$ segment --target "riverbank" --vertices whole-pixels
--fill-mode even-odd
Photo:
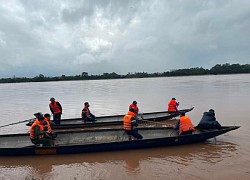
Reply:
[[[113,79],[120,79],[141,78],[170,77],[181,76],[214,75],[238,74],[246,74],[250,73],[250,64],[241,65],[239,64],[233,64],[231,65],[227,63],[225,64],[218,64],[213,67],[210,69],[205,69],[201,67],[192,68],[186,69],[181,69],[173,70],[166,72],[161,72],[163,73],[158,72],[154,73],[141,72],[129,73],[125,75],[120,75],[114,72],[110,73],[104,73],[101,75],[90,75],[86,72],[82,72],[80,75],[70,76],[63,75],[55,77],[46,77],[45,75],[41,74],[37,76],[32,78],[24,77],[17,77],[15,76],[11,78],[4,78],[0,79],[0,83],[13,83],[34,82],[41,82],[60,81],[64,81],[85,80],[92,80]]]

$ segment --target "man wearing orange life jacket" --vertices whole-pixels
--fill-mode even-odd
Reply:
[[[84,108],[82,110],[82,115],[81,113],[82,119],[84,122],[85,123],[88,121],[93,122],[97,121],[96,120],[94,115],[90,112],[89,107],[90,107],[88,102],[85,102],[84,104]]]
[[[45,131],[49,132],[50,134],[52,131],[50,124],[50,114],[46,113],[44,116],[44,127]]]
[[[136,114],[134,110],[134,109],[130,108],[132,109],[129,109],[128,113],[124,116],[123,120],[124,128],[125,132],[130,136],[130,135],[137,139],[143,139],[143,136],[137,132],[139,131],[133,127],[138,127],[138,123],[136,121]]]
[[[133,101],[131,105],[130,103],[129,109],[134,109],[135,113],[138,115],[139,110],[137,105],[137,101]]]
[[[179,130],[179,135],[193,134],[192,133],[194,130],[195,132],[195,129],[190,119],[191,118],[189,118],[185,116],[185,112],[180,112],[180,119],[177,123],[175,127],[175,129]]]
[[[172,98],[168,104],[168,111],[171,112],[177,112],[178,111],[177,107],[179,106],[179,102],[178,101],[177,103],[175,98]]]
[[[35,144],[42,144],[44,146],[51,146],[52,144],[52,140],[48,138],[46,138],[46,136],[47,132],[45,131],[44,130],[44,118],[41,114],[41,117],[40,115],[32,125],[30,129],[30,138],[32,143]]]
[[[53,122],[56,124],[60,124],[62,111],[62,107],[60,103],[57,101],[55,101],[55,98],[51,97],[53,98],[50,98],[51,103],[49,105],[51,112],[53,115]]]

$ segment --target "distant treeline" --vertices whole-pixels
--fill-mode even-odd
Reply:
[[[184,76],[201,75],[208,75],[229,74],[250,73],[250,64],[241,65],[239,64],[231,64],[227,63],[225,64],[218,64],[213,67],[210,69],[205,69],[201,67],[192,68],[184,69],[171,70],[171,71],[160,73],[151,73],[141,72],[129,73],[125,75],[121,75],[114,73],[116,72],[108,73],[104,73],[101,75],[90,75],[86,72],[82,72],[80,75],[70,76],[63,75],[56,77],[47,77],[42,74],[40,74],[37,76],[33,78],[19,77],[8,78],[4,78],[0,79],[0,83],[10,83],[31,82],[37,82],[56,81],[60,81],[81,80],[89,80],[108,79],[112,79],[133,78],[138,78],[159,77]]]

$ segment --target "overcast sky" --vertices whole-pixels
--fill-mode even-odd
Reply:
[[[1,0],[0,7],[0,78],[11,77],[33,77],[40,74],[47,76],[76,75],[86,72],[90,74],[98,74],[115,72],[119,74],[126,74],[130,72],[162,72],[175,69],[197,67],[210,68],[217,64],[231,63],[250,64],[250,0],[244,0],[76,0]]]

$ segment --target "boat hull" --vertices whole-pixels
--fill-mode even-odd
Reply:
[[[179,136],[177,132],[172,128],[165,127],[159,128],[143,128],[138,131],[144,136],[144,140],[135,140],[129,141],[127,136],[122,129],[109,129],[105,130],[83,131],[79,131],[65,132],[59,133],[57,140],[57,146],[53,147],[39,147],[33,146],[29,140],[27,135],[4,135],[0,136],[1,143],[0,144],[0,156],[31,155],[38,155],[61,154],[89,153],[91,152],[114,151],[121,150],[150,148],[155,147],[170,146],[188,144],[202,142],[228,132],[239,128],[239,126],[226,126],[219,130],[211,130],[201,131],[197,129],[193,134],[189,135],[183,135]],[[9,147],[14,145],[16,147]]]

